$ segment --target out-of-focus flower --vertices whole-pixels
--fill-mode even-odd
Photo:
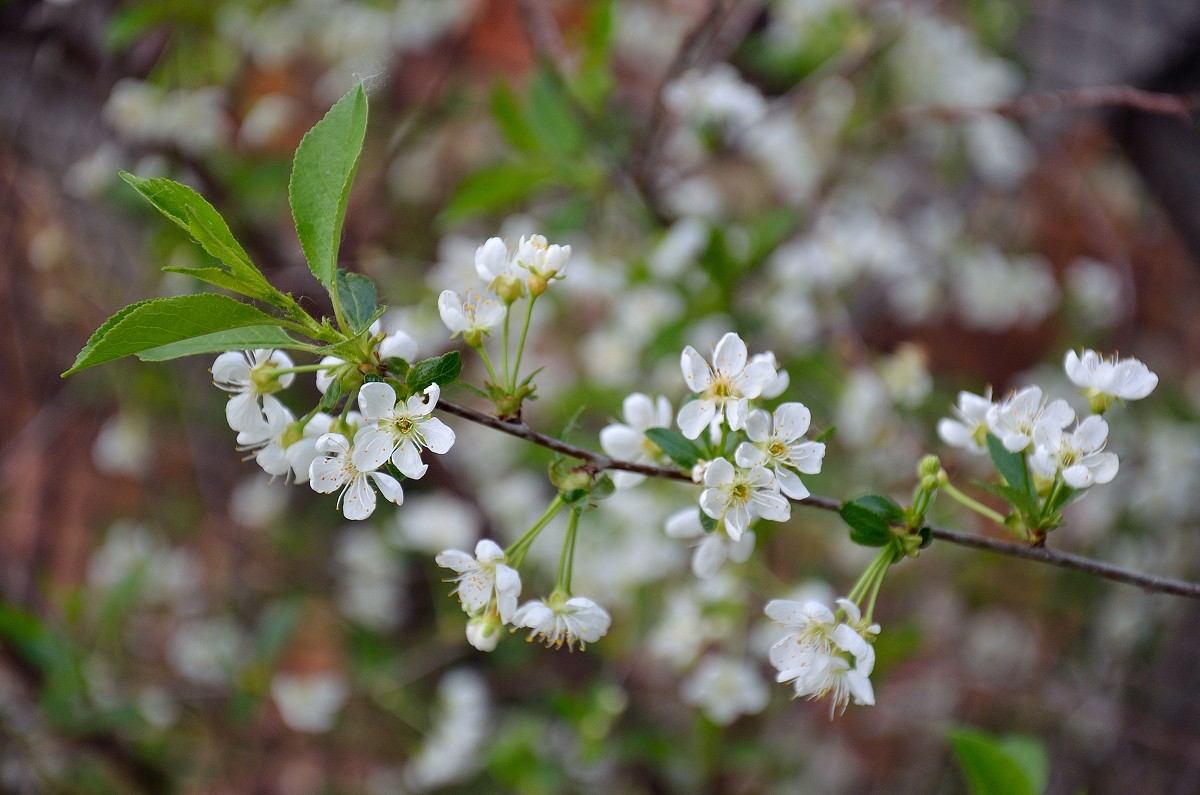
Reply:
[[[983,396],[960,390],[957,405],[954,410],[955,418],[944,418],[938,421],[937,430],[940,438],[947,444],[977,453],[986,452],[986,438],[988,430],[987,415],[993,404],[989,389]]]
[[[611,619],[607,611],[586,597],[567,597],[563,592],[556,592],[545,600],[533,600],[522,605],[513,616],[513,624],[517,627],[526,627],[530,629],[529,640],[537,639],[548,647],[558,649],[565,646],[571,651],[577,644],[582,651],[587,644],[597,642],[609,629]]]
[[[647,395],[639,392],[630,394],[624,399],[622,415],[624,422],[611,424],[602,429],[599,436],[601,446],[605,453],[618,459],[640,464],[661,465],[668,461],[659,447],[645,436],[645,432],[651,428],[669,428],[672,420],[672,407],[666,397],[660,396],[653,400]],[[615,471],[611,474],[613,485],[619,488],[627,488],[638,485],[645,480],[645,476],[638,473]]]
[[[271,694],[283,721],[293,731],[308,733],[323,733],[332,729],[338,713],[349,697],[349,686],[340,674],[332,672],[303,675],[278,673],[271,679]]]
[[[1072,350],[1065,355],[1064,368],[1069,379],[1082,389],[1089,402],[1094,413],[1102,413],[1116,401],[1135,400],[1148,396],[1158,384],[1158,376],[1139,360],[1132,358],[1105,358],[1093,350],[1084,350],[1081,356]]]
[[[701,708],[712,721],[720,725],[728,725],[742,715],[757,714],[765,708],[769,700],[769,691],[755,666],[748,660],[716,655],[710,655],[703,660],[683,684],[682,693],[685,700]]]

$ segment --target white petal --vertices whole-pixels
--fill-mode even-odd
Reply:
[[[265,421],[256,395],[248,391],[233,396],[226,404],[225,411],[228,424],[234,431],[254,431],[259,425]]]
[[[646,480],[646,476],[637,473],[622,471],[612,471],[610,475],[614,487],[618,489],[627,489],[635,487]]]
[[[380,472],[371,472],[370,476],[385,499],[397,505],[401,505],[404,500],[403,490],[400,482],[390,475]]]
[[[790,517],[790,503],[778,493],[756,490],[751,498],[751,504],[755,513],[765,519],[778,522],[787,521]]]
[[[1097,415],[1091,415],[1080,423],[1074,434],[1076,444],[1083,450],[1090,451],[1103,447],[1107,440],[1109,429],[1107,422],[1101,417]]]
[[[615,458],[629,460],[633,460],[639,457],[643,451],[642,445],[643,435],[628,425],[620,424],[612,424],[602,429],[599,435],[600,444],[605,453]]]
[[[435,560],[438,566],[451,569],[459,573],[461,573],[476,566],[477,562],[475,558],[467,553],[456,549],[449,549],[441,552],[436,555]]]
[[[725,405],[725,414],[730,430],[740,430],[744,426],[749,409],[748,399],[741,398],[740,399],[728,400]]]
[[[363,426],[356,432],[351,456],[351,460],[355,468],[360,472],[368,472],[377,469],[384,464],[392,453],[395,446],[395,442],[392,436],[372,426]]]
[[[382,359],[397,358],[412,362],[418,355],[418,347],[416,341],[408,334],[401,330],[397,330],[385,337],[380,343],[378,347],[379,354]]]
[[[666,521],[664,531],[669,537],[683,539],[699,538],[705,535],[699,516],[699,511],[693,506],[672,514]]]
[[[742,372],[746,368],[748,356],[747,348],[743,340],[735,332],[728,332],[721,339],[714,348],[713,359],[713,368],[726,374],[732,376]]]
[[[509,623],[516,611],[518,598],[522,590],[522,586],[518,572],[514,569],[506,565],[501,564],[496,566],[496,583],[495,587],[497,608],[502,622]]]
[[[391,455],[392,461],[402,474],[411,479],[420,479],[428,471],[428,466],[422,462],[419,451],[414,443],[410,440],[405,440]]]
[[[715,576],[728,558],[732,544],[723,533],[711,533],[694,550],[691,562],[691,568],[694,575],[702,579],[710,579]]]
[[[507,247],[502,239],[498,237],[492,237],[476,250],[475,257],[475,267],[478,275],[486,281],[490,281],[508,270],[509,259]]]
[[[811,422],[811,412],[804,404],[797,402],[789,402],[781,405],[774,411],[774,435],[789,443],[802,437],[808,430]]]
[[[800,500],[809,496],[810,492],[804,485],[798,475],[786,468],[777,466],[774,470],[779,486],[781,492],[788,497],[795,500]]]
[[[705,471],[704,478],[704,485],[712,487],[719,486],[732,482],[735,475],[735,471],[733,465],[723,458],[717,458],[710,462]]]
[[[438,301],[438,310],[443,323],[452,333],[459,333],[465,330],[469,326],[463,309],[464,305],[462,299],[453,290],[444,290],[440,295]]]
[[[656,420],[654,404],[648,396],[642,393],[632,393],[623,400],[622,409],[622,417],[633,429],[642,430],[656,425]]]
[[[699,498],[699,504],[702,511],[711,518],[719,520],[723,517],[728,509],[729,503],[729,497],[719,489],[714,488],[704,489]]]
[[[378,419],[391,417],[396,403],[396,392],[390,385],[380,382],[365,383],[360,389],[358,403],[360,412],[369,423]]]
[[[376,503],[376,496],[368,481],[367,474],[360,474],[354,477],[342,496],[342,507],[344,515],[347,519],[356,521],[366,519],[373,513]]]
[[[348,477],[344,464],[337,458],[319,457],[314,459],[310,465],[309,474],[309,480],[311,488],[318,493],[333,493],[345,484]]]
[[[725,514],[725,531],[732,541],[737,542],[746,531],[752,518],[746,503],[731,503]]]
[[[212,366],[211,371],[214,381],[219,384],[239,385],[245,388],[249,388],[250,368],[243,353],[236,351],[229,351],[219,355]]]
[[[435,454],[443,454],[449,451],[455,442],[456,437],[454,431],[439,419],[431,417],[420,424],[420,429],[427,448]]]
[[[792,466],[802,473],[807,474],[816,474],[820,472],[826,449],[825,443],[815,442],[803,442],[803,443],[789,447],[789,459]]]
[[[760,443],[766,441],[770,435],[771,417],[765,410],[758,409],[750,412],[745,424],[745,431],[750,440]]]
[[[711,422],[716,413],[716,405],[714,400],[695,400],[685,404],[680,410],[677,418],[677,422],[681,432],[687,439],[696,439]]]
[[[762,465],[766,460],[766,455],[762,450],[747,442],[741,442],[735,452],[734,459],[738,467],[752,467]]]
[[[753,553],[756,539],[755,531],[747,530],[738,541],[732,544],[729,554],[729,559],[736,563],[746,562]]]
[[[681,370],[686,383],[690,390],[696,393],[703,393],[712,384],[712,374],[708,364],[700,354],[690,345],[683,350],[681,357]]]

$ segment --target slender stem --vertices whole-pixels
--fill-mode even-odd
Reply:
[[[493,384],[500,385],[500,382],[497,376],[489,355],[481,342],[478,346],[472,346],[474,350],[478,353],[486,368],[490,379]]]
[[[940,487],[946,494],[966,507],[1002,526],[1005,524],[1005,516],[977,501],[960,491],[950,483],[946,482]]]
[[[515,393],[517,388],[521,363],[522,358],[533,309],[537,296],[531,293],[528,300],[527,307],[518,344],[513,371],[511,377],[510,390]]]
[[[502,345],[503,351],[502,360],[504,372],[504,380],[500,385],[506,388],[510,380],[509,359],[509,337],[511,308],[511,304],[507,304],[505,311],[502,330]]]
[[[888,544],[877,558],[877,562],[881,562],[870,590],[870,595],[864,617],[866,624],[873,624],[873,613],[881,586],[888,571],[896,558],[897,548],[897,543],[893,542]]]
[[[571,592],[571,584],[573,572],[573,564],[576,534],[580,513],[579,509],[573,508],[569,512],[567,528],[559,563],[555,586],[555,590],[560,590],[569,596]]]
[[[321,364],[312,364],[310,365],[302,365],[284,368],[275,368],[272,372],[278,375],[292,373],[313,372],[328,369],[339,365]]]
[[[509,561],[508,565],[514,568],[519,568],[523,561],[528,548],[544,528],[554,517],[565,504],[559,494],[555,498],[541,517],[516,541],[505,550],[505,557]]]
[[[1036,547],[926,524],[934,539],[1023,559],[1032,560],[1134,586],[1150,592],[1170,594],[1200,600],[1200,583],[1146,574],[1081,556],[1059,551],[1048,547]],[[677,469],[644,465],[617,459],[567,443],[533,430],[522,421],[504,420],[442,399],[436,409],[502,432],[585,462],[597,471],[610,470],[628,471],[658,478],[692,483],[690,473]],[[842,505],[841,501],[819,495],[810,495],[796,503],[812,508],[836,513]]]
[[[1061,476],[1056,477],[1054,482],[1043,504],[1039,517],[1039,528],[1044,527],[1045,520],[1049,518],[1047,514],[1058,499],[1060,493],[1065,484]]]

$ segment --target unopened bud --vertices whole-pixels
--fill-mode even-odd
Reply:
[[[466,629],[466,636],[470,644],[479,651],[489,652],[494,651],[503,635],[502,624],[497,616],[491,615],[469,619]]]
[[[511,274],[502,274],[492,281],[490,286],[493,291],[506,305],[510,305],[520,298],[524,293],[524,285],[518,276]]]
[[[930,454],[925,456],[921,461],[918,468],[918,476],[924,478],[930,476],[936,476],[941,467],[940,460],[938,456]]]

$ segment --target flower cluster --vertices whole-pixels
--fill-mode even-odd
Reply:
[[[279,351],[255,350],[221,354],[211,367],[215,384],[232,395],[225,408],[229,425],[238,432],[239,449],[251,452],[268,475],[290,477],[297,483],[308,483],[317,493],[339,493],[339,505],[348,520],[367,519],[376,509],[377,493],[399,506],[405,496],[399,479],[384,469],[391,467],[402,477],[419,480],[429,468],[420,457],[424,450],[443,455],[454,445],[455,432],[431,414],[440,397],[440,387],[434,382],[421,393],[401,400],[392,385],[381,381],[362,384],[357,391],[358,412],[349,410],[353,402],[347,400],[345,412],[337,418],[315,409],[300,420],[274,395],[292,384],[298,371],[316,370],[317,388],[324,394],[335,380],[360,375],[354,365],[330,356],[314,367],[294,367],[291,358]],[[370,328],[375,362],[415,355],[415,343],[401,331],[386,336],[376,325]]]
[[[955,417],[939,421],[938,434],[947,444],[980,453],[986,451],[986,438],[990,433],[1010,452],[1028,455],[1028,466],[1039,476],[1049,481],[1059,478],[1073,490],[1110,482],[1118,471],[1118,458],[1105,450],[1109,427],[1100,414],[1116,402],[1144,398],[1155,388],[1158,378],[1143,363],[1135,359],[1103,359],[1096,351],[1085,350],[1082,356],[1071,350],[1066,355],[1064,365],[1068,378],[1083,390],[1094,413],[1078,421],[1072,430],[1066,428],[1077,419],[1075,411],[1064,399],[1047,400],[1039,386],[1022,388],[1000,402],[993,402],[988,394],[960,393]]]
[[[680,434],[669,431],[678,443],[695,453],[693,478],[704,486],[699,497],[699,514],[694,508],[678,512],[666,522],[667,534],[684,539],[701,539],[693,558],[692,569],[699,577],[712,577],[727,559],[745,560],[753,549],[754,537],[749,527],[759,518],[780,522],[790,519],[790,499],[802,499],[810,494],[797,473],[818,474],[826,448],[823,443],[803,440],[812,420],[809,410],[800,402],[784,402],[772,412],[752,407],[752,400],[779,397],[790,382],[786,373],[778,370],[773,353],[750,356],[745,342],[733,331],[721,336],[708,360],[690,345],[681,355],[681,369],[686,384],[698,397],[684,404],[675,418]],[[645,394],[635,393],[624,400],[624,423],[612,423],[601,432],[601,444],[607,453],[639,463],[662,465],[670,459],[646,432],[655,429],[669,429],[671,404],[661,396],[654,402]],[[638,484],[642,477],[623,473],[613,479],[618,488]]]
[[[879,625],[863,621],[858,605],[849,599],[838,599],[836,613],[817,601],[771,600],[764,609],[768,617],[786,627],[789,632],[771,647],[770,662],[778,669],[777,682],[791,682],[796,696],[815,699],[831,695],[831,714],[846,707],[851,700],[858,705],[874,705],[874,692],[869,678],[874,666],[875,654],[871,644],[879,631]]]

